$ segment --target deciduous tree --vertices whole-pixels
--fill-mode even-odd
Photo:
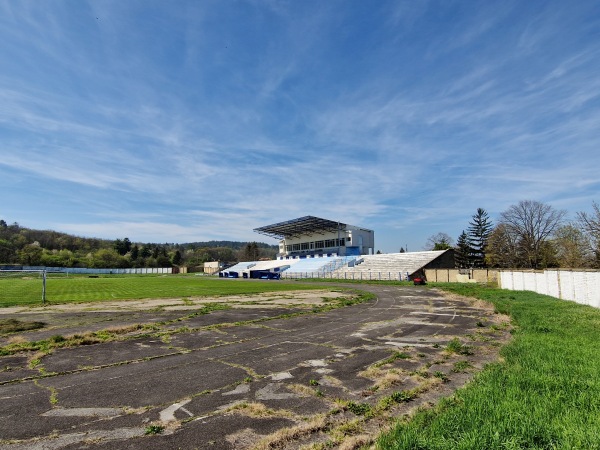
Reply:
[[[511,206],[501,214],[501,218],[500,222],[504,224],[507,232],[513,236],[518,243],[518,247],[524,258],[528,267],[537,269],[543,266],[543,260],[548,258],[542,253],[547,250],[543,245],[553,233],[561,224],[566,212],[562,210],[556,210],[552,206],[536,201],[527,200]]]
[[[489,237],[486,258],[487,267],[504,268],[517,268],[522,267],[523,263],[519,249],[519,244],[516,236],[508,230],[508,226],[500,222],[492,231]]]
[[[600,269],[600,206],[594,201],[592,205],[593,209],[593,213],[589,214],[585,212],[576,213],[582,230],[586,233],[590,242],[590,247],[594,254],[593,266]]]
[[[556,251],[557,261],[560,267],[571,268],[587,268],[592,266],[593,260],[590,241],[584,232],[578,227],[573,224],[568,224],[558,228],[555,234],[553,244]]]
[[[426,250],[442,250],[451,249],[453,244],[453,240],[447,233],[440,232],[431,236],[427,239],[425,247]]]

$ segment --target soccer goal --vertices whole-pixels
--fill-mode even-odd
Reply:
[[[46,279],[47,275],[45,270],[0,270],[0,307],[5,306],[16,306],[37,303],[39,302],[43,304],[46,302]]]

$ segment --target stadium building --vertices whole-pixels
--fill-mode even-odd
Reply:
[[[312,216],[305,216],[299,218],[254,229],[258,233],[279,239],[279,248],[278,259],[308,258],[330,256],[356,256],[373,254],[374,244],[374,232],[371,230],[339,222]]]
[[[423,270],[433,268],[454,268],[453,250],[384,254],[373,254],[374,244],[374,231],[368,229],[312,216],[306,216],[299,218],[254,229],[254,231],[267,236],[279,239],[279,252],[275,260],[247,261],[240,262],[219,272],[218,276],[233,278],[317,278],[407,280],[425,276]]]

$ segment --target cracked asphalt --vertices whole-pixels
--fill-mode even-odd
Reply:
[[[52,330],[21,333],[28,339],[46,339],[50,336],[136,324],[154,324],[154,328],[133,331],[114,341],[57,349],[47,354],[18,353],[0,357],[0,449],[178,449],[315,448],[354,448],[371,443],[391,419],[403,416],[419,406],[431,405],[465,383],[488,362],[496,360],[498,349],[508,338],[509,322],[486,307],[467,299],[445,297],[441,292],[421,287],[354,285],[346,287],[373,292],[377,299],[316,314],[300,305],[285,307],[257,303],[251,308],[235,308],[194,315],[190,311],[86,312],[52,314],[32,310],[26,313],[1,314],[2,318],[52,321]],[[456,337],[464,344],[463,352],[450,352],[446,345]],[[410,394],[402,401],[390,401],[398,391]]]

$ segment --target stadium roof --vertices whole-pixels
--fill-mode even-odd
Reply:
[[[346,227],[346,224],[335,221],[320,218],[312,216],[305,216],[300,218],[295,219],[270,225],[254,229],[253,231],[272,237],[280,239],[289,238],[321,232],[329,232],[336,231],[342,227]]]

